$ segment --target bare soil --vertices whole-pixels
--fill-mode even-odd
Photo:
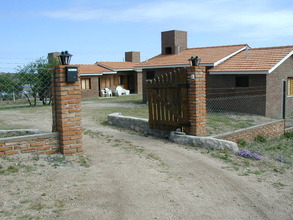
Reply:
[[[108,126],[96,125],[94,114],[98,114],[99,106],[106,103],[93,103],[89,102],[83,103],[83,126],[85,135],[83,139],[84,157],[68,157],[59,160],[48,161],[51,157],[26,154],[0,158],[1,171],[0,176],[0,219],[126,219],[201,219],[293,219],[293,174],[291,169],[283,173],[266,172],[262,177],[256,175],[244,176],[239,176],[236,171],[226,169],[227,164],[197,149],[178,145],[162,139],[142,136]],[[37,129],[51,131],[51,108],[40,108],[33,111],[26,110],[17,110],[1,111],[1,117],[0,122],[2,126]],[[115,105],[111,104],[114,112]],[[129,108],[135,107],[132,103]]]

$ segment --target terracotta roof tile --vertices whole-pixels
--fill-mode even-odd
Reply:
[[[193,56],[197,56],[201,58],[201,64],[213,64],[222,59],[234,53],[235,52],[248,46],[247,44],[242,44],[240,45],[233,45],[223,46],[207,47],[195,48],[191,48],[184,50],[179,54],[170,55],[159,55],[152,58],[146,61],[140,63],[138,66],[143,67],[159,66],[178,65],[185,65],[189,64],[188,58],[189,59]]]
[[[277,64],[285,57],[291,52],[293,51],[293,46],[284,46],[280,47],[273,47],[259,48],[249,49],[246,57],[246,51],[242,51],[242,52],[232,57],[231,58],[210,70],[210,72],[246,72],[268,71],[271,69]]]
[[[129,62],[98,62],[95,64],[109,68],[113,70],[124,69],[134,69],[134,68],[136,64],[137,63]]]
[[[111,72],[111,70],[94,64],[79,64],[77,65],[76,65],[79,69],[80,74],[102,74],[104,72]]]

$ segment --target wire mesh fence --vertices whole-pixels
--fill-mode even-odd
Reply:
[[[273,121],[282,118],[282,111],[284,107],[284,103],[282,101],[283,94],[280,92],[276,92],[268,94],[260,87],[255,88],[249,88],[235,91],[235,89],[216,90],[214,89],[207,90],[207,135],[216,135],[261,124]],[[293,111],[289,106],[287,108],[286,121],[291,121],[291,115]]]
[[[42,67],[38,67],[33,69],[22,69],[15,73],[0,73],[0,108],[15,106],[26,105],[30,106],[43,105],[50,104],[52,96],[51,87],[51,78],[52,68]]]

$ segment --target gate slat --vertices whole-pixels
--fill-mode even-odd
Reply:
[[[175,130],[178,128],[185,130],[188,125],[188,118],[187,95],[187,89],[182,85],[186,85],[187,80],[186,77],[186,70],[175,69],[175,70],[161,75],[155,78],[146,84],[148,97],[149,107],[149,124],[150,128],[156,129],[169,130]]]

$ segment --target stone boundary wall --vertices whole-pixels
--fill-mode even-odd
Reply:
[[[258,125],[243,129],[241,129],[223,134],[214,136],[212,137],[216,138],[223,139],[235,142],[237,143],[239,140],[252,141],[258,136],[262,136],[269,139],[282,136],[285,132],[285,121],[283,120],[277,120],[275,121],[274,121]]]
[[[0,141],[0,156],[7,155],[26,153],[47,154],[51,154],[58,153],[60,149],[59,146],[59,133],[57,132],[52,132],[54,133],[39,134],[35,134],[22,136],[18,136],[5,138],[1,138]]]
[[[237,151],[238,147],[236,143],[230,141],[222,140],[210,137],[202,137],[187,135],[185,133],[164,131],[158,130],[150,129],[148,125],[148,120],[143,118],[139,118],[128,116],[124,116],[120,113],[113,113],[108,116],[108,123],[111,125],[117,126],[137,131],[138,132],[154,136],[163,138],[167,138],[176,143],[211,149],[226,149],[228,150]]]
[[[286,132],[293,132],[293,127],[285,129],[285,120],[278,120],[263,124],[254,126],[244,129],[237,130],[232,132],[210,137],[203,137],[188,135],[184,135],[186,133],[161,131],[157,130],[149,129],[148,124],[148,120],[143,118],[139,118],[127,116],[124,116],[120,113],[114,113],[109,115],[108,116],[108,123],[111,125],[117,126],[137,131],[138,132],[154,136],[160,137],[167,138],[176,143],[212,149],[218,149],[236,151],[238,150],[237,142],[241,139],[248,141],[253,141],[259,135],[268,138],[273,138],[282,136]]]
[[[148,125],[148,119],[132,117],[133,116],[124,116],[120,113],[113,113],[108,115],[108,123],[111,125],[118,126],[124,128],[130,129],[143,134],[150,135],[158,137],[167,138],[169,137],[170,132],[166,131],[158,130],[154,129],[150,129]]]

